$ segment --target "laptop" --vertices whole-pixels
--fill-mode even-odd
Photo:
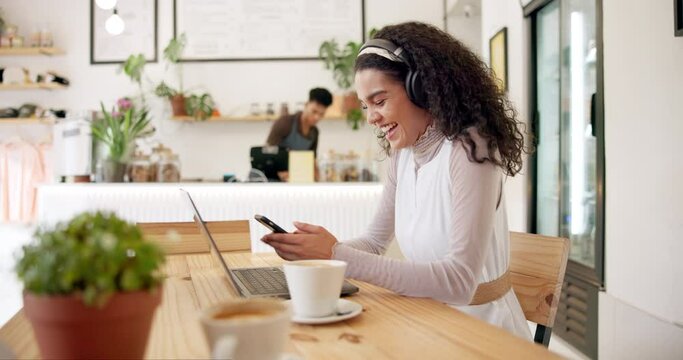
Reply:
[[[217,260],[231,282],[240,295],[245,298],[266,297],[274,297],[289,298],[289,292],[283,270],[279,267],[266,267],[244,268],[231,269],[221,255],[216,243],[201,216],[190,194],[185,189],[179,189],[184,193],[192,207],[194,214],[194,220],[210,245],[211,252]],[[341,292],[341,296],[347,296],[359,291],[359,288],[345,280]]]

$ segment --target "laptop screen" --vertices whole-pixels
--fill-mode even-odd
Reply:
[[[234,278],[234,274],[231,272],[229,267],[222,256],[218,247],[201,216],[196,205],[193,200],[189,192],[183,189],[179,190],[184,193],[188,201],[192,208],[194,213],[193,218],[198,225],[201,231],[209,244],[210,250],[211,252],[221,265],[224,270],[232,282],[235,289],[241,294],[241,289]]]

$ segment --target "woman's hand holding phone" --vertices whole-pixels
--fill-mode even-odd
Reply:
[[[331,259],[333,246],[338,242],[336,238],[323,227],[306,223],[294,222],[296,229],[295,233],[279,233],[275,232],[264,236],[261,240],[275,249],[279,256],[286,260],[317,259]]]
[[[256,220],[268,228],[275,233],[286,233],[288,232],[275,223],[273,221],[262,215],[257,214],[254,216],[255,220]]]

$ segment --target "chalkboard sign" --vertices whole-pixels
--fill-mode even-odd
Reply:
[[[351,41],[360,42],[364,41],[364,0],[174,0],[174,35],[186,33],[187,43],[181,61],[289,60],[317,59],[319,46],[322,42],[333,38],[342,44]]]

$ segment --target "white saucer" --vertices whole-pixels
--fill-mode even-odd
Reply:
[[[303,317],[293,314],[291,320],[296,323],[305,324],[324,324],[336,322],[352,318],[358,315],[362,312],[363,308],[361,304],[345,299],[339,299],[337,305],[337,310],[336,314],[324,317]],[[287,299],[286,303],[290,303],[292,301]],[[343,315],[335,315],[340,313]]]

